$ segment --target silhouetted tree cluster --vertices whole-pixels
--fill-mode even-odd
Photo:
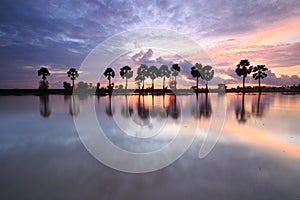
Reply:
[[[268,70],[269,69],[265,67],[265,65],[250,66],[250,62],[246,59],[245,60],[241,60],[237,67],[235,71],[237,74],[237,75],[242,77],[243,79],[243,92],[245,92],[245,79],[247,76],[247,75],[252,73],[253,71],[253,78],[256,80],[258,80],[259,86],[259,90],[261,93],[261,79],[263,79],[268,76],[267,75],[267,74],[263,72]]]

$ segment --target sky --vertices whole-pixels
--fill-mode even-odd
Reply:
[[[40,79],[37,75],[37,70],[44,66],[50,70],[51,74],[48,78],[51,88],[62,88],[62,81],[69,81],[65,72],[72,67],[79,68],[84,60],[93,49],[102,42],[115,35],[124,32],[147,27],[153,27],[171,30],[178,32],[198,43],[211,59],[218,74],[217,80],[222,79],[224,83],[233,85],[241,83],[241,78],[236,75],[234,70],[241,59],[248,59],[252,65],[264,64],[269,68],[268,77],[263,80],[263,84],[280,86],[287,85],[300,84],[300,0],[254,0],[250,1],[242,0],[188,0],[136,1],[87,0],[83,1],[75,0],[32,0],[28,1],[18,0],[1,0],[0,5],[0,88],[37,88]],[[172,57],[158,52],[154,49],[146,49],[131,54],[130,63],[139,56],[140,61],[147,63],[161,60],[165,63],[173,64]],[[181,60],[182,68],[182,78],[192,84],[196,81],[189,74],[190,67],[185,60]],[[250,77],[245,81],[250,84],[257,83]]]

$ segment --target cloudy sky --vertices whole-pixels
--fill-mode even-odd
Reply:
[[[48,67],[52,74],[49,79],[52,88],[58,88],[62,86],[62,82],[66,79],[66,71],[71,67],[79,68],[86,57],[96,46],[105,40],[119,33],[147,27],[157,27],[175,31],[195,41],[203,48],[214,64],[224,82],[228,84],[240,83],[241,79],[235,75],[234,70],[240,59],[249,59],[252,65],[264,64],[270,69],[269,76],[262,82],[272,85],[283,85],[300,84],[300,0],[254,0],[250,1],[238,0],[189,0],[183,1],[177,0],[135,1],[87,0],[83,1],[75,0],[32,0],[28,1],[18,0],[1,0],[0,5],[0,88],[37,88],[40,77],[37,77],[37,70],[42,66]],[[139,59],[146,62],[160,59],[171,64],[170,56],[157,53],[155,49],[149,49],[131,54],[134,60],[139,53]],[[188,75],[188,69],[183,69],[187,79],[192,79]],[[256,83],[249,78],[247,83]]]

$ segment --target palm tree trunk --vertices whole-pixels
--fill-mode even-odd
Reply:
[[[196,90],[197,95],[198,93],[198,78],[200,77],[197,77],[197,81]]]
[[[152,94],[154,91],[154,79],[152,79]]]
[[[127,87],[128,81],[126,77],[125,91],[126,94],[127,91]]]
[[[259,92],[261,92],[261,81],[259,77],[258,81],[259,79]]]
[[[163,78],[163,92],[165,89],[165,75]]]
[[[72,87],[74,90],[74,79],[72,79]]]
[[[245,76],[243,76],[243,94],[245,91]]]
[[[206,80],[206,88],[205,92],[208,93],[208,84]]]
[[[177,84],[176,75],[175,77],[175,92],[177,88]]]

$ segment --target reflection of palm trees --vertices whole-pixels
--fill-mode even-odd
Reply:
[[[237,105],[235,109],[235,111],[236,119],[237,119],[239,123],[245,123],[247,122],[247,118],[251,117],[250,116],[248,112],[246,112],[245,107],[245,93],[243,93],[242,96],[242,105],[241,107]]]
[[[40,115],[44,117],[44,118],[48,118],[51,114],[51,109],[49,103],[49,96],[47,95],[42,95],[38,98],[40,98]]]
[[[114,109],[112,107],[112,101],[111,96],[113,95],[109,95],[109,103],[107,107],[106,108],[106,114],[110,117],[112,117],[114,113]]]
[[[125,106],[123,105],[121,110],[121,114],[125,117],[127,118],[131,116],[133,112],[133,110],[132,106],[128,105],[128,99],[126,93],[125,95]]]
[[[79,113],[80,112],[79,107],[76,102],[75,99],[75,98],[72,94],[69,110],[69,112],[71,116],[77,116]]]
[[[145,105],[144,95],[142,95],[142,103],[141,100],[141,95],[139,95],[138,100],[137,108],[139,117],[144,121],[148,119],[150,115],[149,114],[149,108],[146,108]]]
[[[169,115],[170,114],[173,119],[178,119],[178,118],[180,115],[180,109],[178,105],[177,106],[177,102],[176,95],[170,95],[169,98],[169,104],[166,110],[167,110],[167,115]]]
[[[259,93],[258,96],[257,104],[255,105],[256,104],[252,103],[252,114],[257,117],[263,117],[264,113],[264,109],[265,110],[263,105],[259,105],[261,104],[260,100],[261,102],[261,93]]]
[[[212,107],[210,101],[208,97],[208,96],[207,92],[205,95],[205,100],[202,99],[200,104],[199,101],[200,101],[197,97],[196,106],[197,107],[192,108],[191,112],[194,117],[199,119],[203,117],[202,116],[205,118],[210,118],[212,114]]]

